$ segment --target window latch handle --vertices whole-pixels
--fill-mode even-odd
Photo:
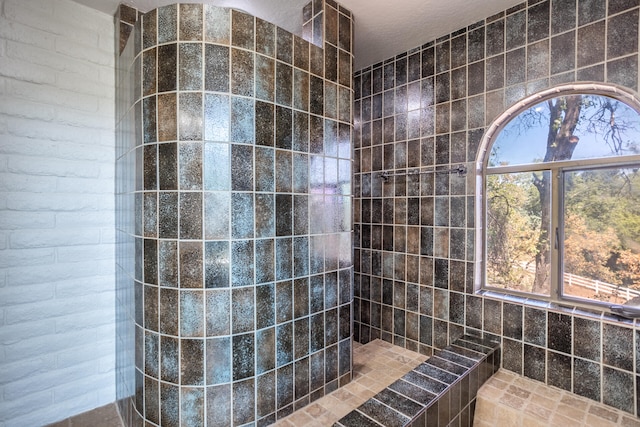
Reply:
[[[558,227],[556,227],[555,232],[555,242],[554,246],[556,250],[558,249],[559,245],[559,232]]]

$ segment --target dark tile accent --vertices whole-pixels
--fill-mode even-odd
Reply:
[[[231,420],[232,398],[231,400],[231,383],[222,385],[206,388],[206,398],[207,420],[212,421],[226,425],[230,425],[232,421]]]
[[[262,375],[258,376],[256,380],[256,384],[259,391],[256,396],[257,413],[258,417],[265,417],[275,412],[276,402],[276,371],[272,371]]]
[[[254,168],[254,158],[253,147],[239,144],[233,144],[231,147],[231,189],[235,191],[252,191],[254,188],[254,178],[251,172]]]
[[[367,417],[361,413],[357,411],[352,411],[340,420],[335,426],[348,427],[378,427],[381,425]]]
[[[248,333],[248,334],[233,336],[232,339],[232,352],[233,368],[232,366],[233,380],[235,381],[251,377],[255,375],[255,366],[254,362],[255,348],[255,338],[253,333]]]
[[[550,52],[548,39],[546,39],[528,46],[527,51],[527,77],[529,81],[547,77],[549,68]]]
[[[603,366],[603,390],[602,401],[606,404],[630,413],[634,413],[634,403],[633,398],[634,388],[634,379],[632,374]]]
[[[180,353],[181,385],[204,385],[204,363],[205,359],[204,344],[204,340],[192,339],[180,339]]]
[[[174,43],[158,46],[158,92],[164,92],[175,91],[177,88],[177,44]]]
[[[594,0],[579,0],[578,3],[578,24],[579,26],[587,24],[603,18],[605,17],[606,10],[606,6],[605,2]]]
[[[180,16],[179,29],[179,37],[181,41],[201,41],[203,38],[203,6],[198,4],[180,4],[179,7]]]
[[[142,19],[142,26],[143,30],[142,33],[143,43],[142,47],[145,49],[157,44],[157,21],[158,23],[157,10],[155,13],[151,13],[141,14],[140,19]],[[121,20],[129,21],[126,19],[122,19],[122,12],[129,8],[121,4],[119,10],[121,16]],[[121,50],[125,47],[121,45]],[[135,23],[129,22],[133,25]]]
[[[600,365],[586,360],[576,358],[574,359],[573,376],[574,387],[573,388],[573,392],[579,395],[596,401],[600,401],[601,380]]]
[[[257,98],[273,102],[275,94],[275,70],[276,68],[275,61],[271,58],[260,55],[256,55],[256,98]]]
[[[275,122],[274,115],[274,104],[256,101],[255,124],[256,122],[255,137],[256,145],[269,146],[274,147],[274,137],[275,131],[274,126]]]
[[[603,331],[602,360],[605,364],[628,371],[633,371],[633,367],[634,363],[633,358],[633,330],[628,328],[622,327],[606,323],[603,326]]]
[[[552,38],[551,41],[551,54],[550,58],[551,70],[551,74],[556,74],[571,70],[575,68],[575,32],[572,31]]]
[[[275,284],[267,284],[256,287],[256,329],[261,329],[275,325]]]
[[[173,141],[177,140],[177,122],[178,116],[176,94],[174,93],[169,93],[167,94],[162,94],[157,96],[157,114],[158,118],[157,135],[158,141]]]
[[[588,359],[595,362],[600,362],[601,358],[601,335],[600,330],[601,326],[599,322],[592,320],[579,317],[575,317],[574,320],[574,344],[573,342],[575,356]]]
[[[180,288],[203,288],[203,282],[202,243],[196,242],[180,242]]]
[[[638,73],[638,59],[636,56],[632,56],[609,62],[607,64],[607,74],[609,82],[625,86],[635,90],[637,90],[637,82],[633,79]]]
[[[605,21],[600,21],[593,24],[578,29],[578,40],[577,63],[577,67],[583,67],[595,64],[604,60],[605,52]]]
[[[552,34],[556,34],[575,28],[576,24],[576,0],[556,0],[552,2],[551,9],[551,30]]]
[[[543,1],[529,7],[527,21],[528,24],[527,29],[527,35],[528,43],[532,43],[545,38],[549,37],[550,4],[552,2],[548,1]]]
[[[512,338],[517,340],[521,340],[523,336],[523,306],[508,303],[504,303],[503,308],[503,314],[504,318],[503,323],[503,332],[506,337]],[[570,350],[570,343],[569,348]]]
[[[276,28],[277,37],[276,42],[276,58],[280,61],[282,61],[288,64],[292,64],[293,54],[293,35],[287,31],[280,28]]]
[[[240,425],[252,422],[255,418],[255,402],[256,400],[255,379],[250,379],[239,382],[233,384],[233,425]]]
[[[179,235],[180,239],[202,239],[203,224],[202,215],[202,193],[182,193],[180,193],[179,200],[180,230]]]
[[[229,80],[230,58],[229,47],[217,45],[207,43],[204,48],[205,56],[204,55],[205,66],[207,71],[204,77],[204,87],[206,91],[229,92]],[[204,97],[211,96],[210,94],[206,94]]]
[[[255,41],[256,51],[272,58],[275,56],[275,32],[276,26],[259,18],[256,18],[255,31],[256,32]]]
[[[501,19],[491,23],[486,26],[486,53],[488,57],[504,52],[505,40],[505,21]]]
[[[386,406],[380,403],[374,399],[370,399],[358,408],[359,411],[385,426],[393,427],[394,426],[404,426],[409,419],[409,418]]]
[[[565,390],[571,391],[571,382],[572,378],[571,371],[572,366],[571,357],[563,354],[552,351],[547,351],[547,380],[548,384]]]
[[[524,344],[524,352],[523,373],[526,377],[543,382],[545,381],[546,367],[546,352],[544,348]]]
[[[567,354],[571,354],[572,334],[572,317],[567,315],[552,312],[548,312],[548,346],[550,349],[560,351]]]
[[[203,178],[202,174],[203,168],[203,159],[202,144],[199,142],[195,142],[191,143],[183,143],[179,144],[179,168],[180,172],[179,181],[180,190],[198,190],[202,189],[203,183]]]
[[[231,43],[233,46],[247,49],[254,49],[254,36],[255,32],[254,23],[254,18],[253,16],[237,10],[231,10]]]
[[[503,341],[502,357],[503,359],[503,367],[508,370],[512,371],[522,376],[523,364],[523,346],[522,342],[504,338]]]
[[[156,119],[157,115],[157,102],[156,97],[152,96],[144,99],[142,103],[143,107],[142,109],[143,113],[143,143],[155,142],[158,140],[157,121]]]
[[[252,53],[238,49],[231,49],[231,92],[236,95],[247,96],[254,96],[254,58]]]
[[[275,328],[268,328],[256,332],[256,374],[258,375],[273,370],[276,366],[276,339]]]
[[[294,383],[293,372],[293,364],[289,364],[289,365],[282,367],[277,370],[277,398],[276,400],[278,409],[285,408],[293,402],[293,387]]]
[[[179,323],[178,319],[179,295],[177,290],[173,289],[160,288],[159,319],[158,331],[161,333],[176,336],[178,335],[178,327]]]
[[[547,340],[547,316],[546,311],[537,309],[530,307],[525,307],[524,312],[524,340],[528,343],[540,346],[546,346]]]
[[[419,413],[423,406],[395,392],[388,388],[386,388],[375,396],[374,399],[384,404],[398,412],[405,415],[410,418],[412,418]]]
[[[162,424],[171,427],[179,426],[180,420],[180,414],[179,399],[180,391],[179,387],[164,383],[160,383],[160,418]]]

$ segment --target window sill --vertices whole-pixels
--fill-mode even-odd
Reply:
[[[561,303],[528,297],[519,296],[492,290],[484,290],[477,291],[477,295],[487,298],[538,309],[542,309],[550,311],[574,316],[578,316],[613,323],[624,324],[630,326],[634,326],[637,320],[640,327],[640,319],[635,319],[628,318],[612,313],[605,307],[601,309],[585,305],[565,303]]]

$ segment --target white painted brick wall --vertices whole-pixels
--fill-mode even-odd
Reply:
[[[114,18],[67,0],[0,0],[0,427],[45,425],[115,401],[114,214]]]

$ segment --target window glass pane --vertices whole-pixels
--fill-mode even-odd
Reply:
[[[486,282],[488,286],[518,291],[549,295],[550,291],[550,217],[551,173],[547,171],[537,172],[496,174],[488,175],[486,192],[487,200],[487,250]]]
[[[575,297],[593,299],[606,302],[619,303],[640,295],[640,176],[638,169],[626,168],[608,168],[601,169],[564,172],[564,295]]]
[[[613,157],[639,153],[640,123],[638,113],[624,103],[605,96],[589,94],[558,97],[542,102],[521,113],[507,124],[494,141],[490,154],[488,166],[492,167],[541,163],[571,160]]]

